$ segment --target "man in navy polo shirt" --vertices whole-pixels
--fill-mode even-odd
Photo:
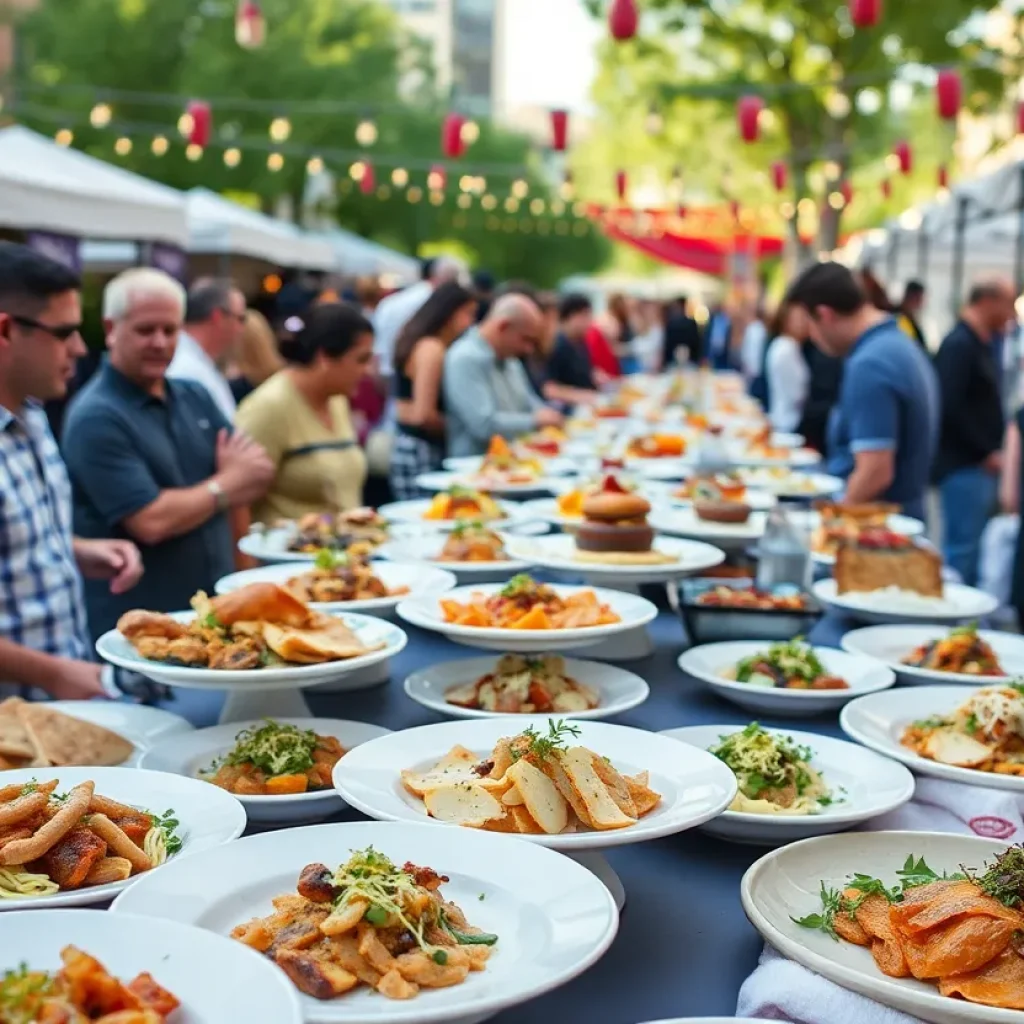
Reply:
[[[845,359],[842,389],[830,423],[828,441],[828,470],[847,480],[846,501],[853,503],[881,500],[900,503],[908,515],[924,519],[925,497],[938,438],[940,414],[940,398],[935,372],[925,352],[902,332],[893,317],[873,307],[849,269],[837,263],[821,263],[807,269],[789,289],[788,301],[806,309],[810,317],[812,339],[825,354]]]
[[[86,602],[90,629],[94,637],[115,626],[120,615],[133,608],[166,611],[187,609],[196,590],[211,592],[218,579],[234,569],[233,514],[265,493],[275,469],[263,449],[241,432],[233,432],[211,396],[199,383],[166,378],[184,316],[185,292],[178,283],[161,271],[139,268],[124,272],[108,284],[102,301],[109,358],[72,403],[65,426],[63,448],[73,487],[75,530],[83,537],[117,536],[134,540],[141,550],[145,571],[142,583],[126,595],[86,583]]]

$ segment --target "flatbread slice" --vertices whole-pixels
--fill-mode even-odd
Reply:
[[[0,756],[5,758],[26,759],[35,759],[36,750],[18,715],[18,708],[26,704],[22,698],[12,697],[0,702]]]
[[[26,703],[18,708],[19,719],[30,737],[40,757],[53,766],[118,766],[130,757],[134,750],[133,744],[117,733],[96,724],[81,720],[50,708],[44,704]]]
[[[263,623],[263,636],[271,650],[286,662],[298,664],[311,664],[345,660],[361,656],[383,647],[383,642],[368,647],[341,620],[329,619],[324,624],[311,629],[301,629],[278,625],[267,622]]]

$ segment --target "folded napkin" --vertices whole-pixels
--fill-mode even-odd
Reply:
[[[741,987],[736,1016],[791,1022],[795,1024],[918,1024],[918,1020],[843,988],[783,957],[771,947],[766,945],[757,968]],[[1024,795],[932,779],[918,778],[914,799],[903,807],[871,821],[863,830],[932,831],[981,836],[1011,842],[1024,842]]]

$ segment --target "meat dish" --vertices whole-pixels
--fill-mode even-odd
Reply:
[[[809,690],[840,690],[849,688],[849,684],[842,678],[828,673],[812,646],[803,643],[800,636],[792,640],[771,645],[767,651],[761,652],[744,659],[724,674],[726,678],[759,687]]]
[[[479,522],[459,523],[447,536],[440,553],[436,560],[442,562],[500,562],[509,560],[501,536]]]
[[[652,434],[632,439],[627,446],[626,453],[627,458],[645,459],[660,458],[678,458],[686,453],[686,441],[682,436],[669,434]]]
[[[460,707],[497,713],[569,713],[597,708],[600,702],[596,692],[566,674],[564,658],[556,655],[526,656],[509,653],[500,659],[494,669],[472,682],[449,689],[444,696],[447,702]]]
[[[694,604],[704,607],[774,611],[803,611],[809,608],[808,596],[802,593],[776,593],[760,590],[754,587],[730,587],[723,584],[712,588],[698,595]]]
[[[435,495],[423,516],[424,520],[437,521],[463,520],[487,522],[505,518],[505,513],[501,507],[493,498],[476,490],[459,486],[453,486],[446,491]]]
[[[336,603],[377,599],[400,596],[409,593],[409,587],[389,588],[374,572],[371,564],[363,558],[351,553],[343,553],[330,549],[322,549],[317,555],[313,568],[290,579],[285,584],[285,589],[301,601],[309,603]]]
[[[954,629],[944,638],[921,645],[900,661],[905,665],[937,671],[980,676],[1006,676],[992,647],[979,636],[976,623]]]
[[[295,534],[288,546],[291,551],[314,554],[322,549],[344,550],[355,544],[364,544],[376,549],[389,539],[389,522],[371,508],[359,508],[336,514],[332,513],[311,514],[303,517],[294,524]]]
[[[536,458],[522,457],[514,452],[503,437],[495,435],[491,440],[480,467],[472,478],[472,484],[483,489],[513,485],[523,485],[536,482],[540,477],[542,472],[540,463]]]

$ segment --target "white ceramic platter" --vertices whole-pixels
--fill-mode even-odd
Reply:
[[[939,622],[953,624],[976,620],[992,613],[999,605],[998,599],[983,591],[963,585],[945,582],[943,598],[923,597],[915,594],[895,593],[890,589],[871,592],[857,592],[838,594],[835,578],[817,580],[812,587],[812,592],[822,604],[840,611],[859,621],[878,624]]]

